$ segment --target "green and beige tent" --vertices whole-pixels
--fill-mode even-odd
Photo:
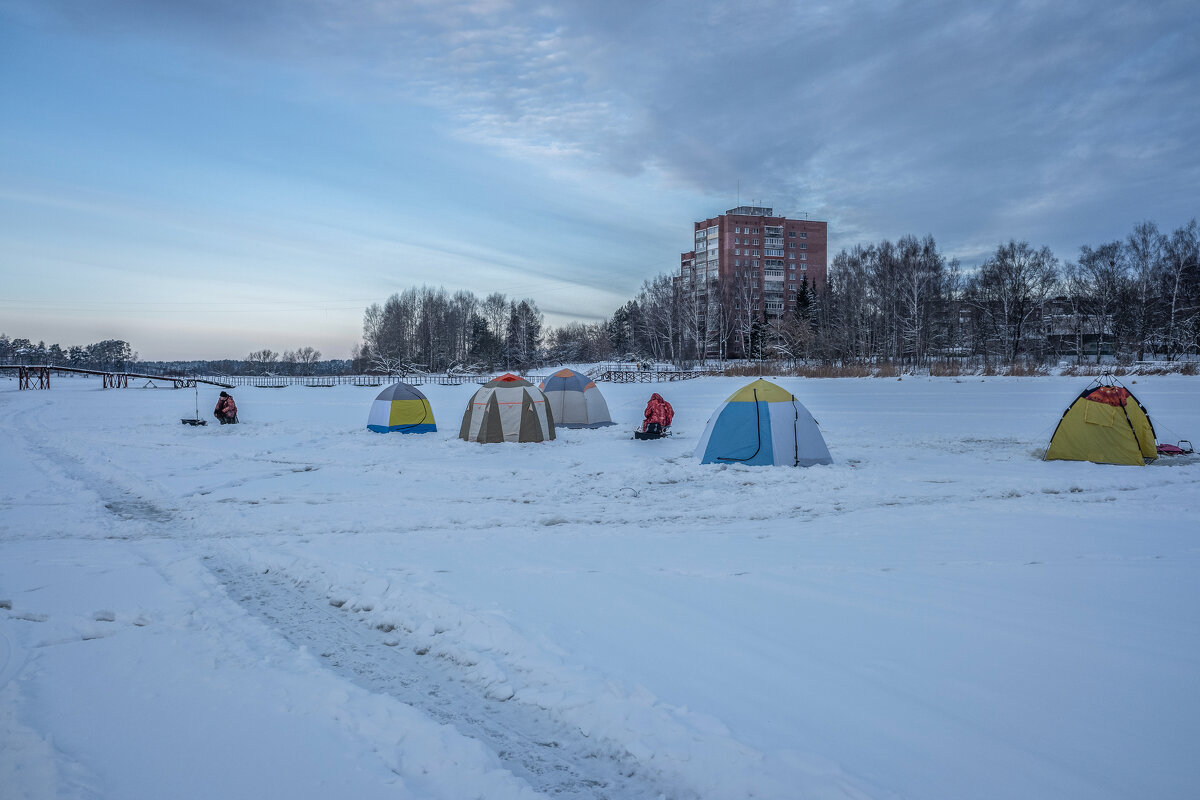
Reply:
[[[554,418],[544,393],[531,383],[513,374],[505,374],[490,381],[478,390],[467,405],[460,428],[459,439],[488,443],[509,442],[539,442],[555,439]]]
[[[1147,459],[1157,459],[1156,434],[1146,410],[1132,393],[1110,376],[1105,376],[1087,387],[1065,411],[1052,437],[1044,460],[1075,460],[1107,464],[1144,465]]]

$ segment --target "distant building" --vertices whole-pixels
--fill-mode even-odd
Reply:
[[[693,250],[681,254],[679,279],[683,292],[696,302],[701,318],[714,319],[715,304],[724,302],[722,313],[729,317],[767,321],[784,315],[795,308],[798,293],[806,281],[810,289],[818,289],[825,284],[827,267],[827,222],[791,219],[776,215],[770,207],[740,206],[721,215],[693,223]]]

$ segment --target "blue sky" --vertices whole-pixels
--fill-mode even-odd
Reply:
[[[67,345],[122,337],[147,359],[241,357],[252,350],[315,346],[328,357],[345,357],[360,335],[363,308],[409,286],[425,284],[536,299],[551,324],[605,318],[653,275],[676,269],[697,220],[746,201],[830,222],[831,251],[884,238],[929,234],[969,268],[1010,237],[1049,247],[1066,260],[1081,246],[1123,237],[1142,219],[1172,229],[1200,213],[1200,27],[1193,3],[949,2],[542,3],[479,1],[203,0],[0,0],[0,332]]]

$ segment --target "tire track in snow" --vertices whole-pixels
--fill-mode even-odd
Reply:
[[[264,621],[290,643],[319,655],[333,672],[371,692],[388,695],[477,740],[497,755],[504,766],[544,795],[565,800],[659,800],[696,798],[694,792],[663,788],[616,744],[592,740],[577,730],[528,705],[486,697],[484,689],[457,679],[451,662],[434,656],[420,655],[402,642],[398,631],[386,635],[330,604],[326,597],[310,594],[286,578],[257,572],[211,558],[206,562],[236,603]]]
[[[547,796],[569,800],[696,800],[695,792],[662,788],[619,744],[594,741],[533,706],[487,698],[483,689],[456,678],[454,663],[437,657],[419,655],[410,647],[386,645],[383,634],[328,604],[327,598],[309,595],[286,579],[218,563],[210,557],[206,562],[234,601],[271,625],[284,639],[320,655],[331,670],[371,692],[387,694],[487,746],[510,771]],[[102,526],[100,538],[200,540],[194,524],[180,517],[180,509],[167,504],[151,484],[140,483],[140,490],[131,488],[129,476],[111,473],[27,430],[19,433],[26,451],[44,460],[51,480],[88,490],[108,513],[92,520]],[[6,653],[6,668],[18,661]],[[62,535],[79,536],[78,530]]]

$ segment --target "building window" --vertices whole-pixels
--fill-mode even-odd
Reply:
[[[751,266],[756,268],[760,265],[759,264],[758,260],[754,260],[751,262]]]
[[[789,248],[794,248],[796,247],[796,243],[794,242],[789,242],[788,245]]]
[[[759,255],[759,251],[756,249],[754,249],[752,254],[753,256],[757,256]]]
[[[794,253],[789,252],[788,257],[793,260],[796,258],[796,254]]]
[[[807,238],[807,233],[805,232],[801,232],[800,234],[800,238]]]
[[[741,234],[741,227],[739,226],[740,227],[735,227],[735,233]]]
[[[806,243],[801,243],[800,245],[800,249],[806,249],[807,247]]]
[[[753,245],[757,245],[759,244],[759,240],[758,238],[754,238],[752,243]]]
[[[799,258],[803,261],[807,261],[807,254],[805,253],[801,253]]]
[[[796,233],[794,230],[790,230],[788,233],[789,238],[794,238],[796,237]]]

